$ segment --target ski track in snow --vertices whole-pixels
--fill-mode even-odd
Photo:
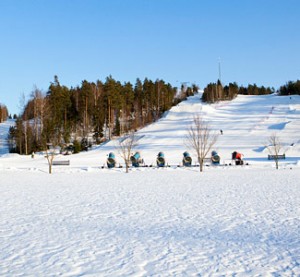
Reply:
[[[91,172],[66,176],[60,172],[46,178],[42,172],[1,172],[0,198],[2,204],[0,208],[0,229],[1,252],[0,276],[34,275],[39,276],[148,276],[245,275],[257,276],[276,275],[296,276],[300,274],[300,177],[300,170],[294,170],[252,169],[222,170],[216,174],[215,170],[209,170],[202,176],[195,170],[172,169],[163,171],[135,171],[120,178],[120,173],[103,173]]]

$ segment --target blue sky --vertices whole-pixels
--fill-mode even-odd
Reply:
[[[294,81],[300,78],[300,0],[212,0],[208,1],[194,0],[39,0],[0,0],[0,62],[0,102],[6,105],[11,113],[19,113],[20,100],[22,93],[28,97],[35,86],[46,92],[54,75],[58,75],[60,82],[68,86],[78,86],[84,78],[89,81],[103,80],[109,75],[122,82],[129,81],[134,83],[137,78],[163,79],[175,86],[180,86],[181,82],[197,83],[201,88],[218,79],[218,60],[221,59],[222,83],[236,82],[240,85],[258,84],[277,88],[290,80]]]

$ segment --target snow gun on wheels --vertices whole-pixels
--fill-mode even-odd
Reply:
[[[113,152],[111,152],[108,154],[107,163],[107,167],[110,168],[114,168],[116,166],[116,162],[115,155]]]
[[[136,152],[135,154],[130,157],[131,162],[133,167],[139,167],[141,163],[142,165],[143,163],[143,158],[142,160],[141,156],[139,152]]]
[[[190,167],[192,166],[192,159],[189,153],[188,152],[184,152],[183,154],[183,158],[182,163],[183,161],[183,166]]]
[[[242,155],[244,154],[239,153],[235,151],[235,152],[232,153],[232,160],[236,161],[235,162],[235,165],[243,165],[244,163],[243,158],[242,160]]]
[[[213,165],[221,164],[220,163],[220,157],[216,151],[212,151],[211,154],[211,161]]]
[[[165,165],[165,159],[164,154],[163,152],[159,152],[157,156],[156,162],[158,167],[164,167]]]

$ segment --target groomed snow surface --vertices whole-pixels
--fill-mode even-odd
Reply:
[[[0,276],[223,276],[300,276],[300,129],[300,97],[259,96],[241,96],[230,102],[224,102],[213,105],[204,105],[199,101],[200,95],[196,95],[175,107],[159,121],[139,131],[139,150],[148,165],[154,164],[158,151],[164,151],[170,167],[161,169],[152,167],[132,169],[126,175],[124,168],[101,169],[109,152],[114,150],[115,140],[94,148],[89,152],[68,156],[57,156],[56,160],[70,160],[70,166],[54,166],[52,175],[48,174],[47,162],[41,153],[34,157],[5,154],[0,157]],[[216,132],[223,130],[215,147],[222,159],[220,166],[208,166],[202,174],[197,167],[187,168],[177,167],[186,148],[183,141],[188,127],[196,113],[201,114]],[[276,131],[283,143],[287,159],[281,160],[279,171],[274,168],[274,161],[267,161],[268,152],[265,146],[266,139]],[[240,151],[249,165],[241,167],[228,165],[233,151]],[[118,163],[123,164],[119,156]]]

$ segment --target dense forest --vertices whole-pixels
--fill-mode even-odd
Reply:
[[[157,120],[174,105],[194,94],[197,90],[196,84],[189,87],[182,86],[179,90],[162,80],[152,81],[146,78],[143,82],[138,78],[133,86],[130,82],[121,83],[110,76],[106,78],[105,82],[99,81],[95,82],[82,81],[81,86],[70,88],[60,84],[56,75],[45,96],[37,87],[31,94],[29,99],[24,105],[22,113],[16,120],[16,125],[10,129],[9,138],[10,151],[25,154],[45,149],[48,144],[64,146],[72,143],[76,153],[92,144],[98,144],[115,136],[119,136],[130,131],[138,129]]]
[[[237,83],[229,83],[229,85],[227,85],[223,86],[219,80],[218,81],[217,83],[211,83],[207,85],[204,89],[204,93],[203,94],[202,99],[204,102],[213,103],[218,101],[231,100],[235,98],[238,94],[247,95],[263,95],[270,94],[275,92],[274,88],[265,87],[263,86],[259,87],[255,84],[251,85],[249,83],[248,87],[238,86]]]
[[[6,106],[0,103],[0,123],[6,121],[9,115],[8,114],[8,110]]]

